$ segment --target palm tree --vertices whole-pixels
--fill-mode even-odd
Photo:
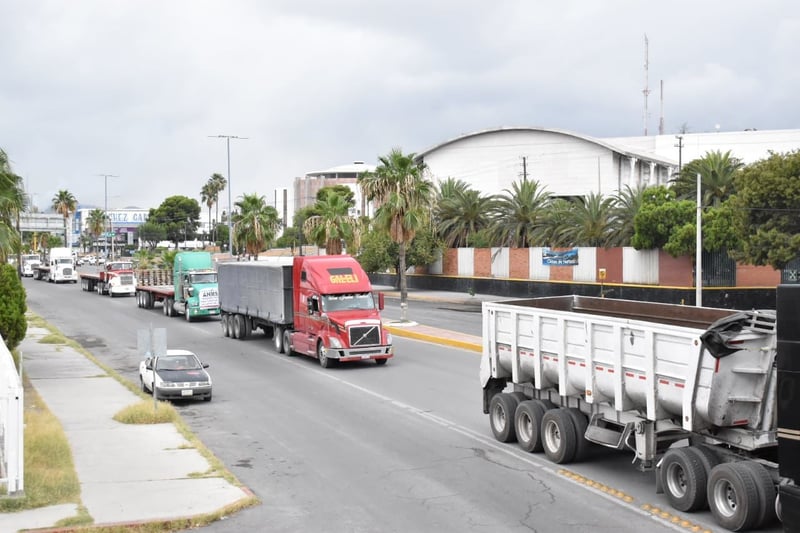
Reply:
[[[65,233],[64,238],[64,247],[70,247],[69,239],[68,221],[71,214],[75,212],[77,206],[77,202],[74,196],[68,190],[59,190],[54,196],[52,200],[52,207],[54,211],[62,215],[64,219],[64,229]]]
[[[207,205],[209,213],[208,221],[209,233],[209,237],[211,241],[210,235],[212,226],[211,214],[211,210],[216,200],[214,186],[210,179],[209,181],[205,183],[201,189],[201,201]]]
[[[629,246],[632,238],[635,232],[634,218],[639,211],[643,203],[646,187],[642,185],[632,188],[626,185],[624,190],[618,192],[615,197],[615,205],[612,217],[612,222],[614,229],[613,236],[609,243],[609,246]]]
[[[739,159],[732,157],[730,151],[723,153],[718,150],[707,152],[704,157],[692,161],[684,166],[678,176],[671,182],[678,199],[695,199],[697,187],[696,183],[698,173],[701,177],[702,202],[704,206],[712,206],[717,207],[725,200],[735,192],[734,178],[744,165]]]
[[[616,201],[613,197],[605,198],[599,193],[592,192],[586,197],[577,198],[571,201],[571,205],[565,220],[565,224],[561,230],[560,235],[564,246],[606,247],[614,236],[613,214]]]
[[[216,221],[214,226],[216,231],[216,224],[220,223],[219,214],[219,194],[226,188],[227,182],[225,177],[218,173],[213,173],[207,182],[211,185],[210,192],[213,197],[213,201],[216,206],[215,222]],[[216,239],[216,233],[214,237]]]
[[[315,209],[318,214],[307,218],[303,224],[303,232],[309,242],[323,243],[328,254],[335,255],[342,253],[342,241],[346,241],[348,250],[356,250],[359,246],[360,235],[358,218],[349,215],[349,209],[351,205],[344,196],[334,193],[330,193],[316,202]]]
[[[502,195],[497,200],[493,214],[493,221],[490,231],[493,240],[498,246],[507,247],[527,248],[535,245],[538,236],[542,231],[551,197],[537,181],[525,178],[520,182],[512,182],[512,189],[505,189]]]
[[[244,195],[234,205],[239,209],[232,217],[234,241],[240,249],[244,249],[247,255],[256,256],[273,242],[281,224],[278,212],[274,207],[266,205],[265,198],[254,193]]]
[[[469,247],[470,237],[489,227],[492,221],[491,214],[495,207],[496,199],[493,195],[483,195],[479,191],[468,188],[454,187],[450,191],[448,196],[443,196],[441,187],[438,195],[436,205],[434,209],[437,231],[448,247]]]
[[[21,252],[21,240],[19,228],[19,215],[26,205],[26,197],[24,193],[22,178],[12,172],[6,153],[0,148],[0,261],[5,262],[14,251]]]
[[[367,200],[375,201],[378,206],[375,216],[375,223],[378,228],[388,231],[393,241],[398,244],[398,255],[401,302],[401,320],[406,320],[407,300],[406,255],[407,246],[415,236],[416,231],[429,222],[433,188],[433,183],[424,177],[425,167],[423,163],[415,162],[415,153],[405,154],[396,147],[387,155],[379,158],[380,163],[373,172],[364,173],[358,177],[358,183]]]
[[[95,243],[100,235],[100,234],[104,232],[106,227],[106,215],[104,211],[100,209],[94,209],[89,212],[87,219],[87,231],[92,237],[92,242]]]

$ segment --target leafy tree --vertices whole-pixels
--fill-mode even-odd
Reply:
[[[239,211],[233,217],[233,223],[234,239],[236,246],[250,256],[256,256],[262,251],[266,250],[268,246],[272,244],[281,225],[279,214],[274,207],[266,205],[265,197],[254,194],[244,194],[235,204]]]
[[[327,186],[320,188],[317,192],[316,197],[316,201],[321,201],[326,199],[328,195],[335,194],[343,198],[348,207],[348,208],[355,207],[355,195],[353,190],[346,185],[338,184],[340,185]]]
[[[492,240],[497,246],[525,248],[536,245],[537,234],[541,233],[551,199],[550,194],[545,191],[537,181],[525,178],[520,182],[514,182],[511,189],[505,189],[495,205],[492,227]]]
[[[697,190],[697,174],[701,175],[701,192],[703,205],[717,207],[735,191],[734,179],[738,172],[744,165],[739,159],[732,157],[730,151],[723,153],[719,150],[706,153],[704,157],[694,160],[683,166],[679,175],[673,182],[672,186],[678,198],[683,199],[696,200]]]
[[[346,241],[348,250],[356,250],[360,244],[360,235],[358,219],[348,214],[350,206],[344,197],[334,192],[325,195],[315,203],[318,214],[307,218],[303,226],[303,232],[309,241],[319,245],[324,245],[328,254],[334,255],[342,253],[342,241]]]
[[[301,230],[293,226],[285,228],[281,236],[276,241],[276,247],[283,248],[291,248],[293,253],[295,248],[301,245],[304,241]]]
[[[728,206],[734,213],[734,230],[742,237],[741,250],[731,254],[736,258],[755,265],[769,265],[777,269],[783,269],[792,260],[800,255],[800,149],[785,154],[771,153],[769,157],[747,166],[736,178],[736,194],[728,201]]]
[[[61,246],[62,242],[61,238],[57,235],[51,234],[47,234],[44,241],[44,245],[47,250]]]
[[[643,204],[634,219],[635,234],[631,240],[632,246],[637,249],[650,249],[663,248],[669,253],[674,256],[691,254],[695,247],[693,235],[689,241],[689,235],[695,226],[696,214],[696,203],[689,200],[676,200],[674,191],[663,186],[649,187],[645,192]]]
[[[367,231],[362,238],[362,246],[356,258],[367,273],[375,273],[384,272],[396,266],[398,245],[392,241],[388,233],[380,231]]]
[[[67,190],[59,190],[52,199],[52,207],[54,211],[62,215],[64,219],[64,246],[69,247],[69,238],[68,221],[71,215],[76,211],[77,205],[77,201],[72,193]]]
[[[26,300],[26,293],[16,269],[11,264],[3,263],[0,267],[0,292],[3,296],[0,300],[0,334],[9,350],[16,348],[24,338],[27,330],[27,321],[25,315],[27,309]]]
[[[180,241],[193,239],[197,228],[199,224],[200,206],[197,200],[180,195],[165,198],[158,208],[151,208],[147,220],[162,225],[166,230],[168,240],[172,241],[177,249]]]
[[[94,209],[87,215],[87,230],[92,238],[92,242],[96,242],[100,235],[105,231],[107,218],[105,212],[100,209]]]
[[[402,150],[395,148],[387,155],[379,158],[380,163],[374,171],[361,174],[358,178],[358,183],[365,197],[378,205],[374,221],[377,228],[388,232],[393,241],[399,245],[398,250],[401,304],[401,320],[406,321],[407,301],[406,258],[407,248],[417,231],[429,224],[433,186],[431,182],[424,177],[425,165],[415,162],[415,154],[403,154]]]
[[[166,240],[167,236],[167,229],[162,225],[148,220],[137,227],[136,231],[137,239],[151,250],[154,250],[160,241]]]

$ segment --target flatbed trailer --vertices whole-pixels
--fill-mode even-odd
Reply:
[[[739,311],[576,296],[483,303],[483,352],[480,373],[484,394],[484,409],[496,440],[517,443],[527,452],[544,452],[549,460],[561,464],[588,459],[590,447],[597,445],[634,453],[633,463],[641,470],[656,470],[656,490],[664,492],[673,508],[688,512],[709,507],[719,525],[735,532],[767,525],[776,520],[780,479],[778,468],[776,311]]]
[[[102,270],[96,271],[87,271],[79,272],[78,275],[82,290],[90,292],[96,292],[101,295],[109,295],[113,297],[124,295],[135,295],[136,279],[130,262],[111,262],[106,264]]]

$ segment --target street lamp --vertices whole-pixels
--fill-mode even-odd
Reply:
[[[110,176],[115,178],[120,176],[108,174],[98,174],[96,175],[104,177],[104,213],[105,217],[109,224],[109,228],[113,234],[113,225],[108,217],[108,200],[107,181]],[[105,238],[105,252],[107,258],[108,256],[108,233],[106,233]],[[111,253],[113,259],[114,250],[113,246],[114,244],[112,236]]]
[[[230,160],[230,139],[249,139],[246,137],[241,137],[233,135],[215,135],[213,136],[207,136],[213,138],[226,138],[227,158],[227,164],[228,212],[227,222],[228,228],[229,248],[229,252],[233,255],[232,241],[233,243],[232,223],[231,187]]]

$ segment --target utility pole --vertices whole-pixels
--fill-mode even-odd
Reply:
[[[228,212],[227,220],[229,244],[229,253],[233,256],[233,243],[232,220],[231,188],[230,157],[230,139],[248,139],[250,138],[231,135],[214,135],[207,137],[216,138],[222,138],[226,139],[227,157],[227,164]]]
[[[96,175],[104,177],[104,216],[109,226],[108,231],[105,236],[105,247],[104,252],[108,258],[108,234],[111,233],[112,234],[111,249],[111,253],[112,259],[114,252],[114,240],[113,224],[108,216],[108,204],[107,183],[109,176],[114,178],[119,177],[118,175],[104,174],[98,174]]]
[[[664,84],[663,80],[660,80],[660,110],[659,131],[659,135],[664,135]]]
[[[679,154],[679,163],[678,174],[680,175],[682,168],[682,151],[683,145],[682,141],[683,137],[682,135],[677,135],[675,136],[678,141],[678,143],[674,145],[674,146],[678,148]]]

